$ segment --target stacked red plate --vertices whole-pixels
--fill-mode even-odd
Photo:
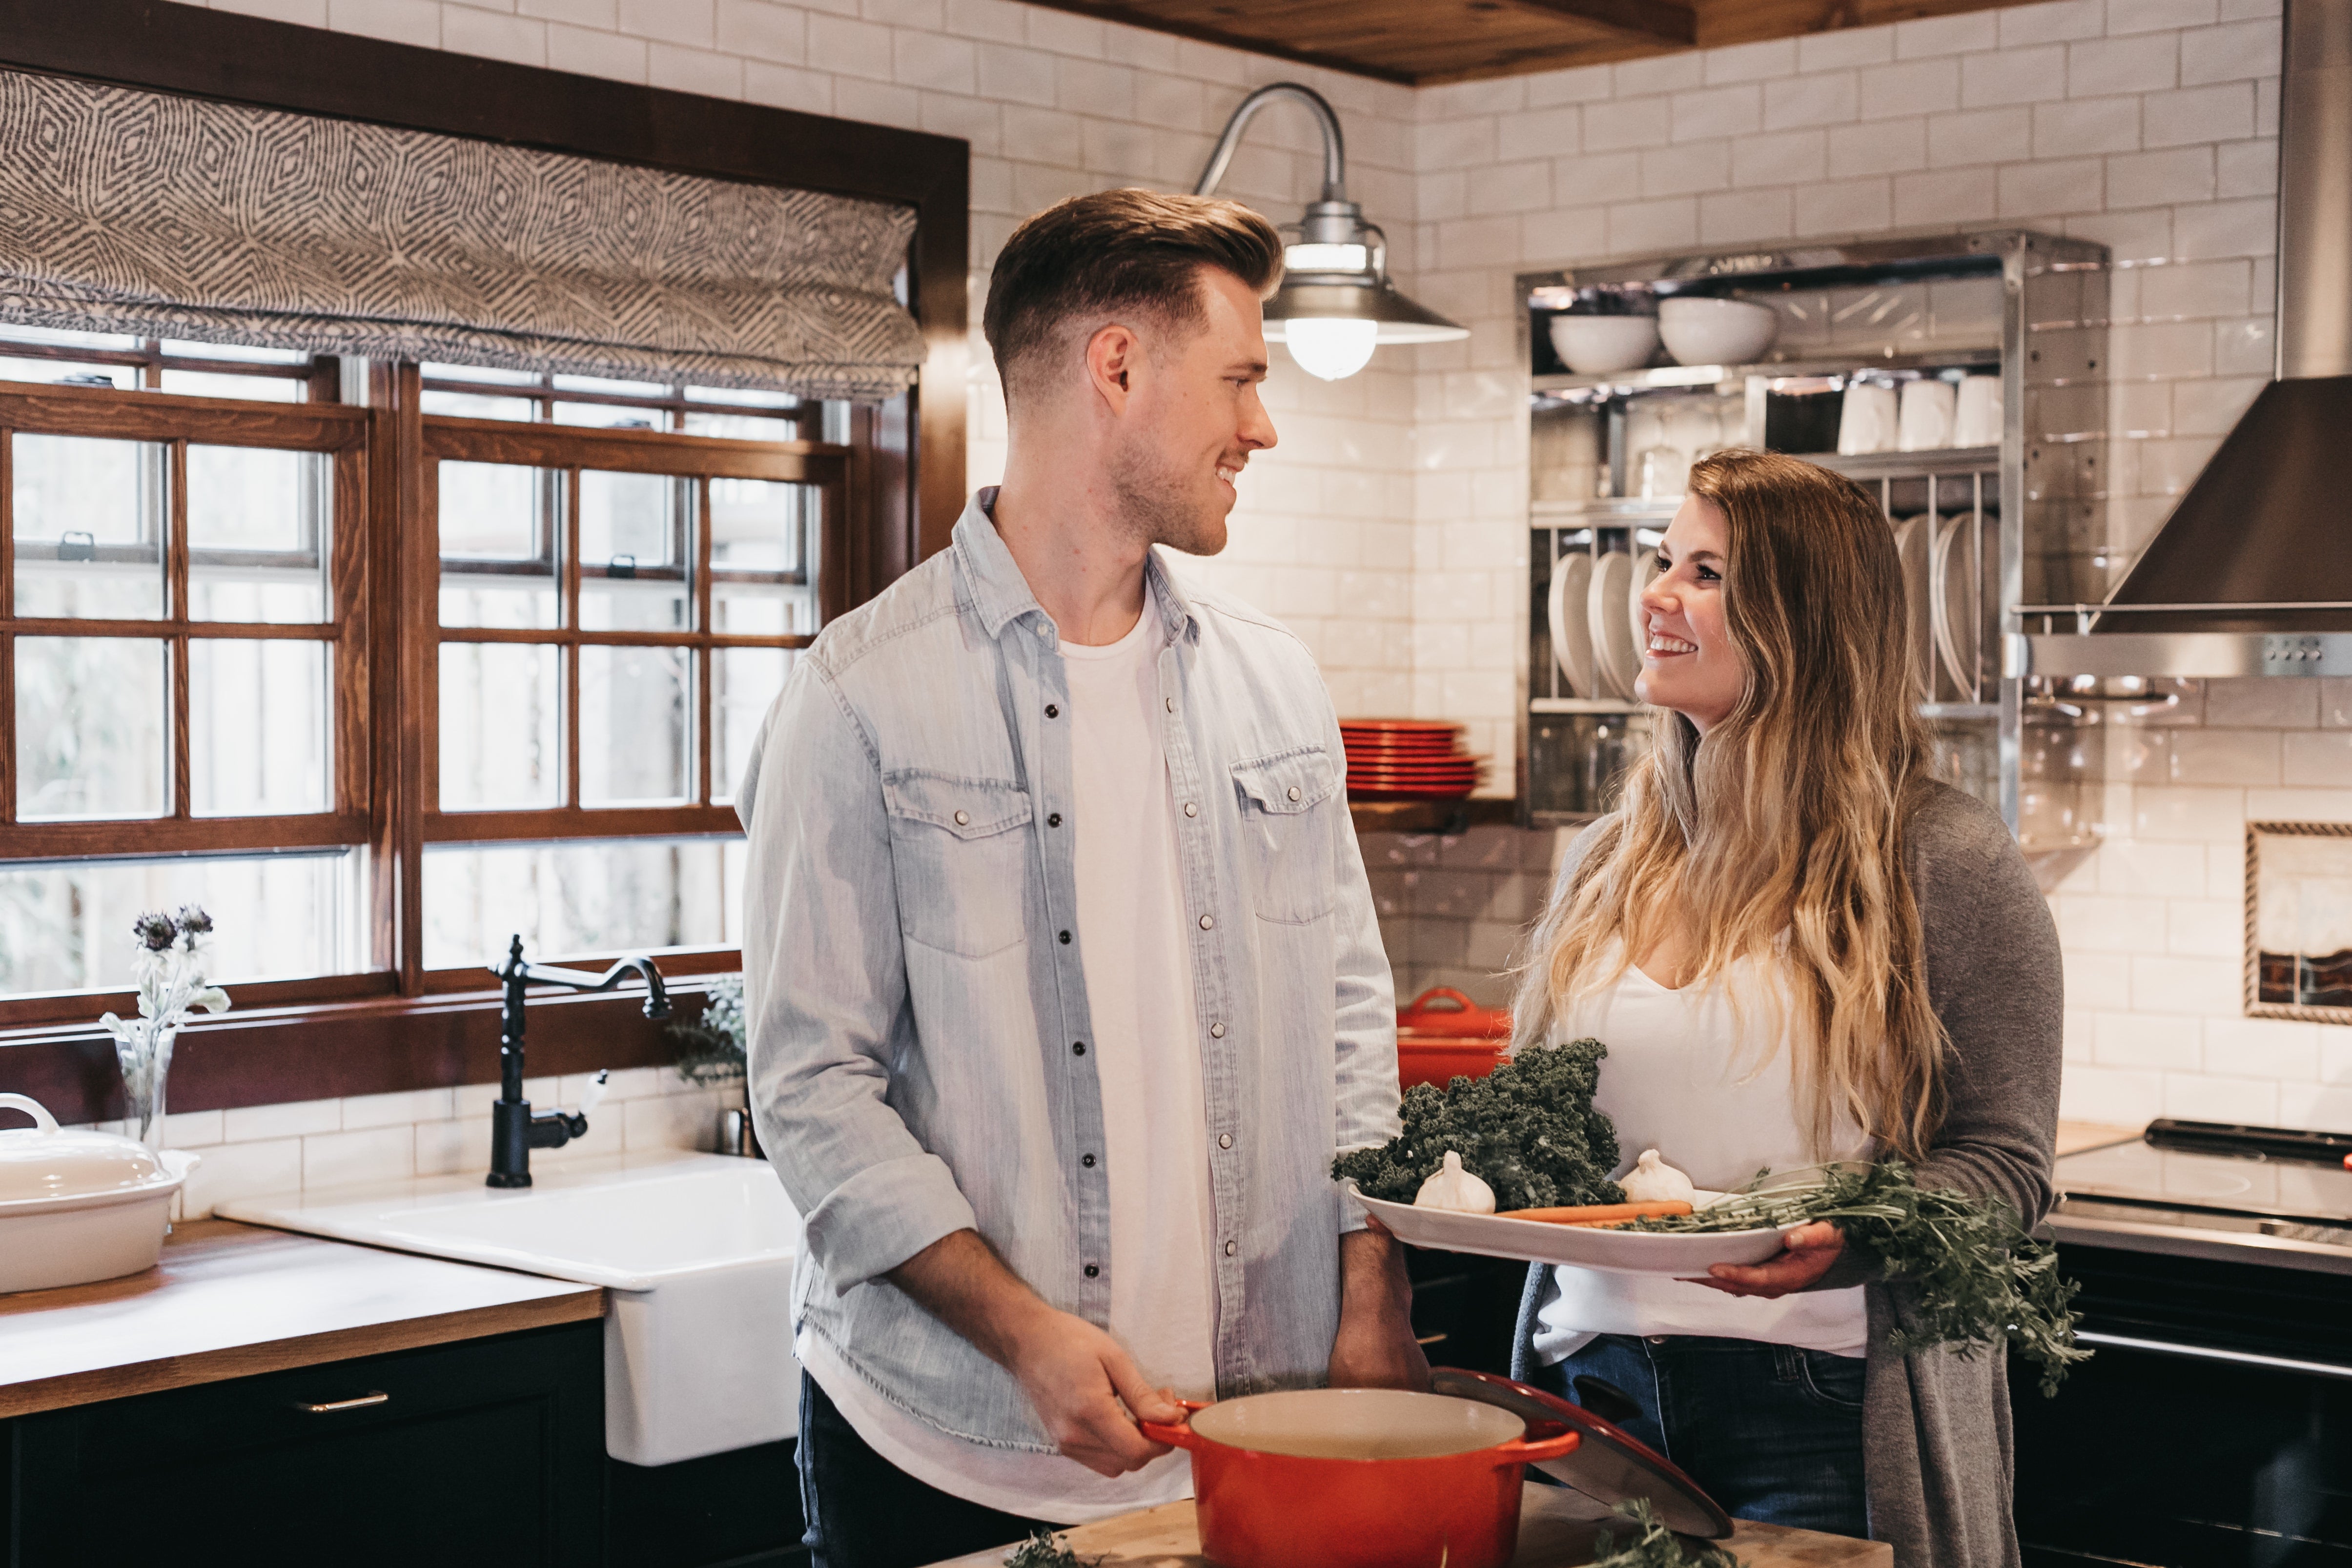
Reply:
[[[1366,800],[1453,799],[1467,796],[1479,785],[1484,761],[1461,749],[1462,725],[1449,722],[1400,719],[1343,720],[1340,727],[1348,758],[1348,789],[1351,798]]]

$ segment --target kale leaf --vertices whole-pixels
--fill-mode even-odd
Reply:
[[[1040,1525],[1004,1559],[1005,1568],[1099,1568],[1105,1557],[1082,1558],[1049,1528]]]
[[[1402,1099],[1402,1133],[1383,1146],[1351,1151],[1334,1161],[1335,1179],[1352,1179],[1368,1197],[1410,1205],[1449,1150],[1460,1154],[1464,1166],[1494,1189],[1498,1210],[1623,1201],[1622,1190],[1607,1177],[1621,1158],[1615,1129],[1592,1105],[1604,1047],[1598,1040],[1585,1039],[1551,1048],[1529,1048],[1484,1078],[1455,1077],[1443,1092],[1429,1084],[1415,1085]]]

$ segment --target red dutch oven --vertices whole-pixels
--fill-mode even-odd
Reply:
[[[1512,1030],[1509,1011],[1479,1008],[1458,989],[1434,987],[1398,1011],[1398,1052],[1401,1091],[1426,1082],[1442,1089],[1455,1076],[1484,1077],[1500,1063]]]
[[[1531,1437],[1522,1417],[1493,1404],[1441,1395],[1376,1389],[1307,1389],[1244,1396],[1210,1405],[1184,1402],[1188,1418],[1180,1424],[1140,1423],[1147,1437],[1190,1450],[1202,1553],[1223,1568],[1506,1568],[1516,1551],[1524,1468],[1577,1449],[1581,1435],[1547,1422]]]

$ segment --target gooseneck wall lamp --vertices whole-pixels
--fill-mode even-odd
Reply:
[[[1360,205],[1346,198],[1343,136],[1334,110],[1321,95],[1302,84],[1281,82],[1257,89],[1236,106],[1196,186],[1194,194],[1212,194],[1225,173],[1246,124],[1267,102],[1285,98],[1303,103],[1314,114],[1323,137],[1322,194],[1286,233],[1297,236],[1286,247],[1286,277],[1263,308],[1266,340],[1284,342],[1298,367],[1325,381],[1341,380],[1364,367],[1377,345],[1425,343],[1464,339],[1468,329],[1424,308],[1397,290],[1387,276],[1387,240],[1382,229],[1365,221]]]

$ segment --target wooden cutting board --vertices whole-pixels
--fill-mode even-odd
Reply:
[[[1186,1500],[1068,1530],[1064,1536],[1070,1549],[1083,1558],[1105,1557],[1104,1568],[1213,1568],[1200,1550],[1192,1501]],[[1607,1524],[1588,1516],[1598,1509],[1590,1500],[1561,1488],[1528,1483],[1523,1502],[1519,1545],[1511,1568],[1569,1568],[1591,1562],[1593,1536]],[[1740,1520],[1725,1546],[1748,1568],[1893,1568],[1891,1545]],[[1010,1544],[938,1564],[935,1568],[1000,1568]]]

